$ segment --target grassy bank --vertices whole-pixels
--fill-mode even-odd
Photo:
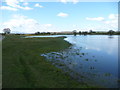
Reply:
[[[3,88],[78,88],[87,87],[84,85],[82,85],[76,81],[71,79],[67,74],[67,76],[63,74],[61,70],[57,68],[50,64],[50,62],[46,61],[45,58],[40,56],[40,54],[56,51],[58,51],[66,48],[71,45],[70,44],[64,41],[63,38],[20,38],[20,36],[11,35],[7,35],[5,39],[3,40],[2,45],[2,55],[3,77]]]

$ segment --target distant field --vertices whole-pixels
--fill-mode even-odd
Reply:
[[[73,80],[67,75],[66,75],[59,69],[50,64],[50,62],[47,62],[44,57],[41,57],[40,54],[56,51],[58,51],[66,48],[70,46],[71,45],[62,39],[64,38],[22,38],[19,36],[11,35],[7,35],[5,39],[3,40],[2,45],[2,57],[3,73],[2,71],[3,77],[3,88],[78,88],[87,87],[86,85],[78,83],[77,81]]]

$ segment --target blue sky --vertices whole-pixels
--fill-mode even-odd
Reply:
[[[116,2],[75,2],[77,3],[69,2],[65,3],[61,2],[20,2],[16,0],[6,0],[6,2],[2,2],[2,6],[1,4],[0,9],[1,10],[0,14],[2,14],[2,17],[0,17],[0,22],[2,26],[0,26],[0,31],[1,33],[4,28],[10,28],[12,32],[19,33],[33,33],[37,31],[44,32],[45,30],[45,32],[49,31],[52,32],[57,31],[55,32],[64,31],[73,31],[74,29],[78,31],[88,31],[91,29],[94,31],[107,31],[111,29],[116,30],[118,30],[118,3]]]

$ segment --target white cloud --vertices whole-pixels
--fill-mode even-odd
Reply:
[[[7,27],[11,29],[13,33],[14,32],[33,32],[31,31],[35,30],[35,28],[37,21],[33,19],[30,19],[24,16],[20,15],[15,15],[12,17],[14,18],[8,21],[3,23],[4,28]]]
[[[57,16],[62,17],[67,17],[69,15],[66,13],[61,12],[57,14]]]
[[[11,19],[8,21],[2,23],[1,26],[3,27],[0,27],[1,32],[0,30],[1,33],[3,29],[6,28],[10,28],[12,32],[13,33],[34,33],[38,31],[41,32],[56,31],[57,29],[55,26],[54,28],[52,24],[41,24],[37,21],[34,19],[32,19],[22,15],[13,15],[12,19]]]
[[[80,1],[78,0],[61,0],[59,1],[66,4],[68,2],[72,2],[74,4],[78,3]]]
[[[111,19],[118,19],[118,14],[110,14],[108,18]]]
[[[108,19],[104,19],[103,17],[99,18],[101,17],[97,18],[86,18],[87,20],[100,21],[102,21],[98,23],[101,23],[97,26],[95,26],[94,25],[93,30],[102,30],[100,29],[105,30],[110,30],[110,29],[114,30],[118,30],[118,14],[110,14],[109,16],[108,14]],[[91,26],[93,26],[92,24]]]
[[[15,7],[19,7],[19,4],[18,6],[19,2],[18,0],[5,0],[5,1],[8,6]]]
[[[43,8],[43,6],[38,3],[37,4],[36,2],[35,7],[38,7]]]
[[[60,0],[60,2],[65,3],[67,3],[67,0]]]
[[[34,9],[29,7],[25,6],[27,7],[18,7],[21,9],[25,10],[29,10]]]
[[[26,2],[24,3],[22,4],[26,6],[30,3]]]
[[[98,21],[103,21],[105,19],[103,17],[99,17],[91,18],[87,17],[86,20]]]
[[[79,0],[72,0],[73,4],[75,4],[79,2]]]
[[[53,25],[51,24],[45,24],[45,27],[51,27]]]
[[[107,17],[110,19],[103,22],[108,25],[114,29],[118,29],[118,14],[111,14]]]
[[[20,6],[20,4],[19,0],[5,0],[5,1],[8,6],[1,6],[0,9],[5,10],[10,10],[17,11],[18,9],[29,10],[34,9],[29,7],[24,7]],[[24,2],[24,4],[25,4],[25,3]],[[26,2],[26,4],[27,4],[27,3]]]
[[[3,10],[8,10],[17,11],[19,9],[7,6],[1,6],[0,9]]]

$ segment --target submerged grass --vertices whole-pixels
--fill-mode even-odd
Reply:
[[[20,36],[12,35],[6,35],[6,37],[2,42],[2,65],[3,70],[2,72],[3,76],[3,80],[2,82],[3,88],[85,88],[88,86],[80,84],[76,81],[71,79],[68,75],[66,77],[62,72],[61,70],[50,64],[50,62],[46,61],[44,57],[40,56],[40,54],[58,51],[66,48],[70,46],[70,44],[63,40],[63,37],[59,38],[21,38]]]

